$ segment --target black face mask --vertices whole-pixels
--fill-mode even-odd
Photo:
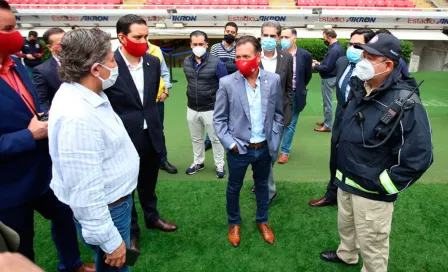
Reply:
[[[225,42],[229,44],[233,43],[235,40],[235,36],[234,36],[230,34],[226,34],[224,37]]]
[[[324,39],[324,43],[327,47],[328,46],[330,45],[329,41],[325,40]]]

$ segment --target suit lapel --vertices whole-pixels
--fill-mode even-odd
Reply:
[[[118,49],[117,49],[115,53],[115,59],[118,65],[119,69],[119,78],[121,77],[128,88],[127,88],[133,95],[139,105],[143,106],[142,103],[141,99],[132,77],[126,64],[126,63]]]
[[[260,69],[260,73],[261,75],[260,80],[260,84],[262,108],[263,123],[264,123],[266,119],[266,115],[269,98],[270,92],[269,85],[270,83],[267,78],[267,74],[265,70]]]
[[[280,51],[279,49],[274,49],[277,50],[277,60],[275,73],[280,74],[280,71],[283,64],[282,61],[283,63],[283,55]]]
[[[143,64],[144,82],[144,101],[143,106],[145,106],[147,102],[149,94],[149,88],[150,74],[151,64],[149,61],[145,60],[145,57],[141,57],[143,58]]]
[[[32,96],[34,101],[35,109],[38,112],[40,112],[40,106],[35,88],[32,82],[26,73],[25,69],[18,69],[18,68],[17,64],[18,60],[14,59],[14,61],[16,64],[13,68],[16,72],[21,80],[23,84]],[[22,100],[22,104],[26,107],[28,107],[23,103],[25,103],[20,96],[18,97]]]
[[[236,72],[238,73],[235,73],[236,86],[238,94],[240,98],[241,103],[245,114],[250,123],[250,120],[251,122],[249,103],[247,95],[246,90],[244,79],[240,72]]]

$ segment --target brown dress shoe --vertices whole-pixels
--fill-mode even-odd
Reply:
[[[331,132],[331,129],[327,128],[323,126],[323,127],[318,128],[314,128],[314,131],[321,132]]]
[[[169,222],[161,218],[158,218],[155,222],[149,223],[146,224],[147,228],[150,229],[158,229],[165,232],[172,232],[177,230],[177,226],[175,223]]]
[[[263,223],[265,224],[257,224],[261,232],[264,239],[267,243],[273,245],[275,241],[275,238],[273,233],[268,223]]]
[[[321,199],[311,200],[309,203],[310,206],[315,207],[335,206],[337,205],[337,201],[331,200],[327,200],[324,195],[324,197],[320,198]]]
[[[94,264],[92,263],[86,263],[84,264],[75,271],[77,272],[96,272],[96,269]]]
[[[240,231],[240,226],[238,225],[230,225],[229,229],[228,238],[229,241],[233,247],[235,247],[239,246],[241,238]]]
[[[321,127],[325,126],[324,125],[324,122],[320,121],[319,121],[315,123],[317,124],[316,125],[320,126]]]
[[[132,249],[139,250],[139,239],[136,237],[131,237],[130,244],[130,248]]]
[[[289,155],[287,154],[281,153],[280,157],[278,158],[278,162],[279,164],[283,164],[287,163],[289,159]]]

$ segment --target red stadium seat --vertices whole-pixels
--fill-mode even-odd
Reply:
[[[335,7],[336,6],[340,6],[339,3],[339,2],[343,2],[342,1],[332,0],[327,0],[327,6]]]
[[[347,4],[345,0],[341,0],[337,1],[337,6],[347,6]]]
[[[375,7],[375,4],[376,0],[375,1],[373,0],[367,0],[366,2],[366,6],[369,7]]]
[[[254,6],[255,6],[259,5],[259,1],[257,0],[249,0],[248,3],[249,1],[249,5]]]
[[[299,6],[308,6],[308,1],[306,0],[297,0],[296,5]]]
[[[319,6],[319,1],[317,0],[310,0],[308,1],[309,5],[308,3],[309,6],[314,6],[315,7]]]
[[[210,6],[211,4],[211,0],[202,0],[201,2],[201,6],[202,5]]]
[[[250,6],[249,0],[241,0],[239,1],[241,6],[246,6],[243,8],[246,8],[249,4]]]
[[[257,5],[262,6],[269,6],[269,0],[259,0],[259,4]]]
[[[382,0],[378,0],[377,2],[376,0],[375,6],[378,7],[385,7],[386,5],[384,1]]]
[[[358,2],[359,1],[353,0],[347,0],[346,2],[346,6],[351,6],[349,7],[357,6]]]
[[[388,7],[395,7],[395,2],[392,0],[386,0],[385,2],[385,6]]]
[[[413,1],[405,1],[405,6],[411,8],[415,8],[415,5]]]
[[[395,3],[395,7],[406,7],[405,2],[400,0],[401,1],[397,1],[393,2]]]
[[[201,4],[201,0],[192,0],[192,5],[200,5]]]
[[[229,5],[239,5],[240,3],[239,2],[241,1],[237,0],[230,0],[229,3]]]

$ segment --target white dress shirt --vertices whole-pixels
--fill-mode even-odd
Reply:
[[[126,64],[133,79],[135,85],[140,97],[142,105],[143,105],[144,101],[144,76],[143,61],[143,57],[140,58],[140,62],[135,66],[134,66],[128,62],[128,61],[124,55],[119,47],[119,51]],[[147,129],[147,124],[145,118],[144,120],[143,129]]]
[[[261,61],[263,65],[263,69],[266,71],[270,72],[275,73],[277,65],[277,51],[275,48],[273,57],[271,58],[266,57],[264,53],[264,50],[262,50],[261,55]]]
[[[340,79],[338,83],[340,89],[342,86],[342,84],[344,79],[348,73],[350,69],[350,65],[348,65],[345,70]],[[350,93],[350,84],[347,84],[347,86],[346,90],[340,90],[345,92],[345,99],[347,102],[349,91]],[[351,77],[357,76],[356,75],[356,66],[353,70]]]
[[[120,118],[115,113],[106,95],[102,91],[99,95],[77,83],[63,83],[53,99],[48,129],[49,149],[53,164],[52,172],[53,176],[50,186],[59,200],[71,207],[75,217],[82,226],[82,236],[88,244],[101,246],[102,250],[109,254],[116,250],[123,240],[112,220],[107,204],[112,203],[129,194],[136,188],[139,170],[139,156]]]

